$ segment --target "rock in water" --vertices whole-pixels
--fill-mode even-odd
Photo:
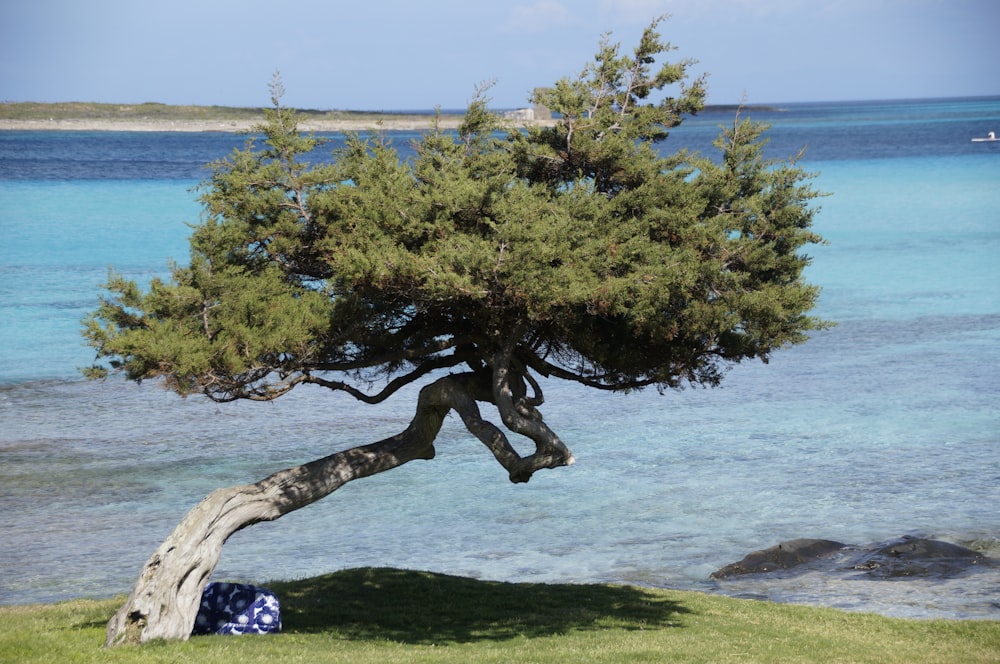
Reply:
[[[722,579],[734,576],[767,572],[782,569],[787,569],[810,562],[845,548],[847,545],[834,541],[822,539],[796,539],[780,543],[773,547],[751,553],[741,560],[726,566],[712,573],[709,578]]]
[[[976,551],[957,545],[941,541],[912,537],[907,536],[878,548],[855,563],[852,569],[865,571],[867,575],[875,578],[926,577],[947,578],[966,571],[974,566],[990,566],[993,561]]]

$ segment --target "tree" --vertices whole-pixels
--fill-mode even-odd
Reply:
[[[685,116],[703,108],[704,81],[686,79],[691,62],[655,63],[671,46],[661,41],[654,20],[630,56],[605,38],[594,61],[580,75],[535,94],[560,119],[552,126],[517,129],[489,111],[484,90],[476,94],[457,133],[431,127],[405,161],[383,135],[351,135],[332,163],[306,161],[323,141],[299,133],[295,113],[281,106],[279,81],[260,137],[215,164],[201,191],[206,215],[191,235],[190,265],[173,267],[170,281],[154,280],[147,290],[112,273],[102,303],[86,322],[85,336],[105,365],[91,368],[91,377],[116,371],[135,381],[157,378],[182,395],[200,393],[216,401],[272,400],[302,385],[344,392],[364,403],[382,402],[409,383],[422,382],[412,423],[395,436],[276,473],[256,483],[216,490],[189,513],[145,565],[130,597],[108,624],[107,644],[188,637],[202,591],[230,534],[257,522],[271,520],[326,496],[347,482],[434,455],[434,439],[447,413],[453,410],[507,471],[512,482],[527,482],[537,470],[572,464],[574,456],[541,416],[543,379],[556,378],[611,391],[718,384],[728,366],[800,341],[823,323],[807,315],[818,294],[801,276],[809,260],[800,249],[821,239],[810,230],[815,193],[794,163],[763,159],[762,126],[739,119],[719,136],[717,160],[682,151],[665,157],[655,148]],[[508,441],[512,433],[533,440],[535,452],[522,457]],[[494,408],[498,423],[483,415],[481,404]]]

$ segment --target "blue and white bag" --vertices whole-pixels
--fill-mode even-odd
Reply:
[[[279,632],[281,628],[280,606],[276,596],[268,589],[246,584],[209,583],[203,591],[202,600],[193,631],[193,635],[218,634],[262,634]]]

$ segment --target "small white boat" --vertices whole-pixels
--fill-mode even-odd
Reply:
[[[972,142],[995,142],[1000,141],[1000,139],[998,139],[993,131],[990,131],[985,138],[980,137],[972,138]]]

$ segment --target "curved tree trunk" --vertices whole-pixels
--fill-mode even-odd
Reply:
[[[190,512],[146,562],[129,597],[108,623],[105,646],[145,642],[157,639],[187,639],[192,631],[204,586],[217,565],[224,543],[233,533],[261,521],[270,521],[325,497],[349,481],[391,469],[415,459],[432,459],[435,454],[433,443],[448,412],[455,409],[468,429],[491,450],[498,461],[509,471],[511,481],[527,482],[535,470],[573,463],[573,457],[555,435],[542,424],[540,416],[533,418],[503,414],[515,406],[505,378],[499,381],[495,370],[492,385],[477,374],[446,375],[420,390],[416,414],[406,430],[380,442],[349,449],[297,467],[280,471],[256,483],[215,490]],[[519,418],[532,421],[532,428],[517,420],[514,430],[531,429],[526,435],[536,440],[537,454],[520,458],[500,429],[481,418],[476,400],[497,403],[504,421]]]

